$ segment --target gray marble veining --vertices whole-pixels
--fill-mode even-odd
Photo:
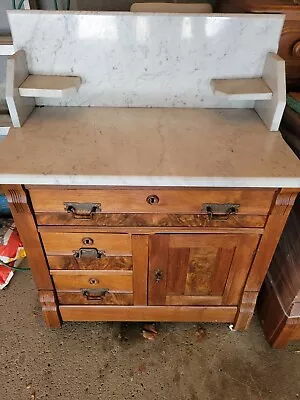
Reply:
[[[16,50],[25,49],[29,68],[31,74],[60,75],[73,75],[82,77],[82,86],[74,97],[63,99],[39,99],[37,103],[41,105],[136,107],[198,107],[203,108],[246,107],[253,108],[254,101],[234,101],[214,96],[209,81],[214,78],[244,78],[261,76],[268,51],[277,53],[279,39],[284,19],[283,15],[268,15],[170,14],[159,14],[115,12],[60,12],[38,11],[9,11],[9,21]]]
[[[128,108],[46,107],[36,109],[22,128],[11,129],[8,135],[1,144],[1,160],[0,183],[79,185],[179,186],[212,187],[300,187],[300,162],[282,138],[280,133],[269,132],[253,110],[189,109]]]

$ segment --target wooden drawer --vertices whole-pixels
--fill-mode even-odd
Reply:
[[[64,305],[83,305],[120,305],[118,306],[127,305],[133,305],[133,293],[125,293],[109,292],[102,296],[97,296],[97,293],[91,293],[91,296],[82,292],[58,292],[57,295],[59,304]]]
[[[93,270],[79,271],[66,271],[63,270],[59,271],[50,271],[57,291],[78,291],[85,290],[106,289],[110,292],[118,292],[133,293],[133,282],[132,271],[97,271]]]
[[[67,189],[54,187],[46,188],[40,188],[30,187],[30,194],[38,225],[68,225],[117,226],[168,226],[172,227],[181,226],[228,226],[263,227],[274,196],[275,190],[239,189],[226,190],[222,189],[163,189],[159,188],[99,189]],[[237,205],[236,214],[226,215],[231,205]],[[213,211],[213,216],[209,215],[209,206]]]
[[[101,253],[107,256],[132,256],[131,237],[129,234],[92,233],[88,232],[79,233],[59,232],[50,232],[44,231],[40,233],[47,255],[72,255],[76,252],[80,252],[80,249],[90,251],[90,257],[88,253],[77,257],[86,259],[90,258],[95,259],[93,250],[97,249],[100,263],[101,257]]]

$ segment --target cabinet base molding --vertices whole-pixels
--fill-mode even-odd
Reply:
[[[57,328],[61,327],[61,320],[57,304],[56,296],[54,292],[55,291],[48,291],[40,290],[39,293],[39,298],[42,309],[44,320],[47,326],[54,328]]]
[[[170,306],[87,306],[60,306],[59,309],[63,321],[135,321],[139,322],[148,321],[175,322],[234,322],[237,311],[237,307],[219,307],[210,307],[194,306],[190,307]]]

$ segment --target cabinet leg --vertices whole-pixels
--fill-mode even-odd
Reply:
[[[241,300],[233,327],[234,330],[244,330],[248,329],[251,320],[254,312],[255,307],[258,294],[258,292],[244,292],[244,293]]]
[[[58,307],[56,297],[54,291],[48,291],[40,290],[39,293],[39,299],[42,307],[42,311],[44,319],[45,322],[47,326],[53,328],[57,328],[61,327],[61,318]]]

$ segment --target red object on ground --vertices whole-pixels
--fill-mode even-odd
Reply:
[[[9,226],[7,230],[3,237],[2,243],[0,245],[0,261],[10,265],[10,266],[15,267],[20,263],[25,255],[24,249],[18,233],[14,226]],[[13,270],[5,266],[0,264],[0,289],[3,289],[9,282],[14,274]]]

